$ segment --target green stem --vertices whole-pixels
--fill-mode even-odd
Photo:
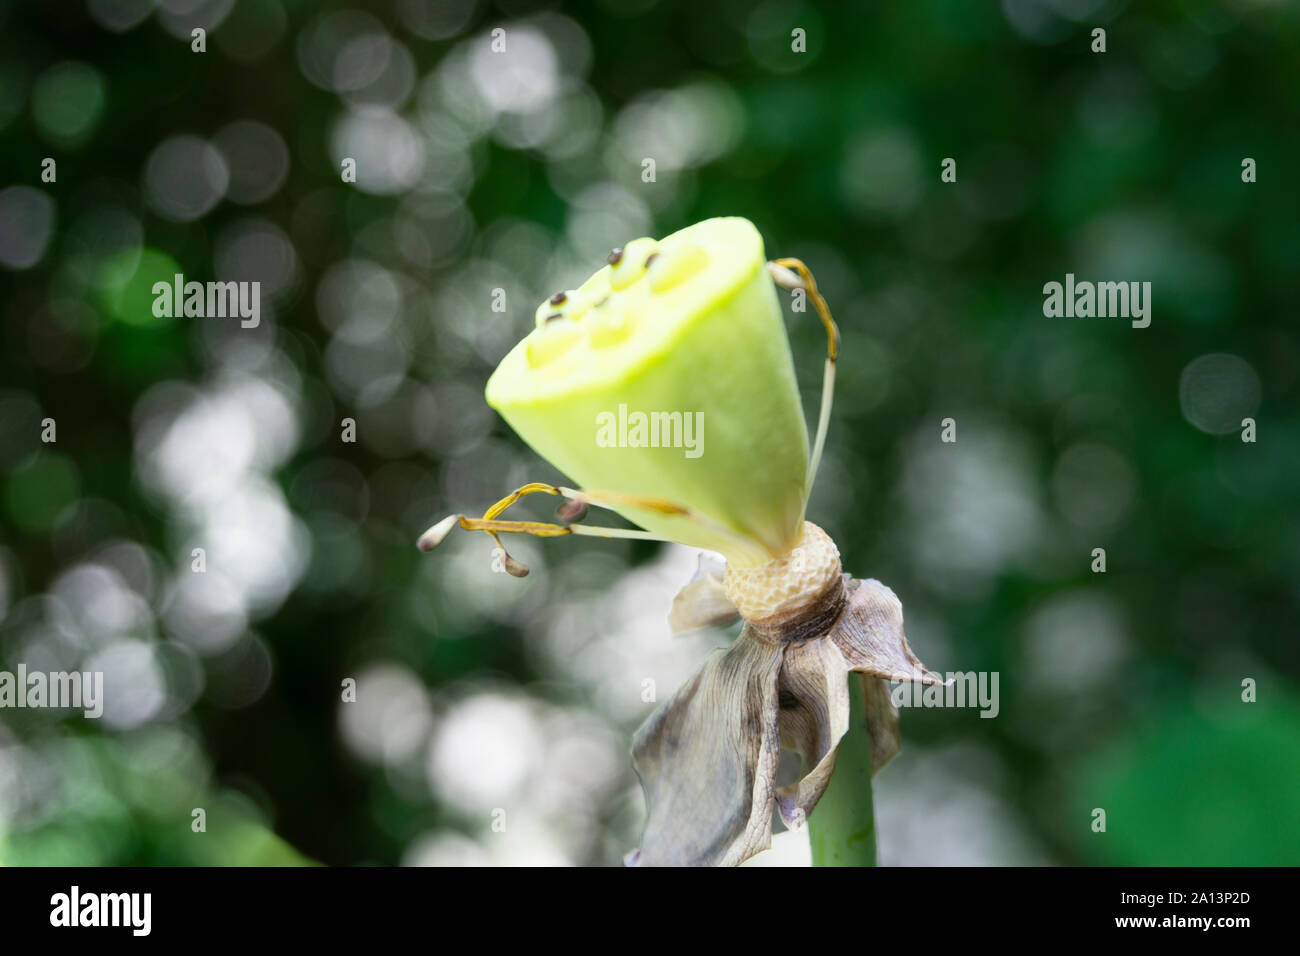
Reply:
[[[808,819],[813,866],[874,866],[876,862],[875,832],[871,784],[872,766],[869,735],[866,727],[864,698],[861,677],[850,674],[850,726],[840,744],[835,767],[828,787]]]

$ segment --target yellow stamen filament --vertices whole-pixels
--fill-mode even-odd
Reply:
[[[498,535],[505,533],[527,534],[539,537],[556,537],[571,534],[608,538],[616,538],[665,542],[670,540],[643,530],[589,525],[576,523],[562,524],[535,521],[501,520],[499,516],[523,497],[539,493],[561,496],[575,502],[609,508],[624,506],[643,508],[665,514],[685,517],[717,533],[727,535],[752,549],[752,543],[708,517],[694,512],[666,498],[605,491],[580,490],[534,481],[518,488],[489,507],[480,519],[455,514],[443,519],[423,534],[419,541],[420,549],[428,551],[437,546],[455,524],[467,530],[484,532],[490,535],[507,559],[511,560]]]
[[[801,260],[787,257],[774,260],[769,265],[769,271],[775,281],[786,289],[803,288],[813,303],[828,336],[828,353],[824,368],[823,384],[818,424],[806,479],[806,493],[810,494],[815,480],[824,448],[833,401],[833,393],[840,338],[838,327],[823,296],[819,292],[813,274]]]
[[[787,257],[774,260],[774,264],[794,273],[800,281],[800,285],[794,286],[786,285],[774,271],[773,276],[787,288],[804,288],[813,302],[828,336],[828,356],[830,361],[837,361],[840,338],[838,327],[832,316],[828,305],[819,291],[814,276],[800,259]]]
[[[483,515],[484,519],[496,518],[514,503],[524,496],[536,493],[545,493],[554,495],[561,494],[561,490],[557,487],[549,484],[534,482],[520,487],[488,508]]]
[[[571,533],[570,528],[563,525],[532,521],[478,519],[460,516],[459,525],[466,530],[487,532],[494,537],[499,533],[521,533],[541,537],[552,537]]]
[[[500,540],[496,536],[501,533],[518,533],[541,537],[555,537],[572,534],[612,538],[624,538],[665,542],[669,540],[639,529],[592,526],[579,524],[563,525],[546,522],[510,520],[491,520],[471,518],[460,515],[458,524],[466,530],[488,532],[500,546]]]
[[[559,495],[576,502],[614,509],[620,505],[651,510],[664,514],[682,516],[707,528],[713,533],[726,535],[743,542],[740,536],[706,516],[694,512],[666,498],[607,491],[585,489],[581,490],[535,482],[522,486],[487,509],[483,519],[494,519],[525,495],[539,493]],[[572,532],[582,534],[593,534],[631,529],[603,529],[599,532],[591,526],[571,524]],[[650,540],[667,540],[646,532],[638,532],[634,537]],[[611,534],[606,536],[632,537],[632,535]]]

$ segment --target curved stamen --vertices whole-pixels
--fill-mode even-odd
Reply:
[[[787,289],[803,289],[812,301],[826,331],[828,339],[828,353],[824,368],[823,384],[818,424],[806,478],[806,493],[810,495],[816,477],[823,451],[833,402],[833,394],[840,339],[840,334],[827,303],[818,290],[815,279],[805,264],[800,259],[787,257],[777,259],[768,263],[769,272],[777,284]]]

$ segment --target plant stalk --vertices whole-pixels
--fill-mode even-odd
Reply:
[[[876,847],[871,779],[872,775],[871,744],[866,724],[863,680],[860,675],[850,674],[850,707],[849,728],[840,743],[835,768],[828,787],[808,819],[813,866],[876,866]]]

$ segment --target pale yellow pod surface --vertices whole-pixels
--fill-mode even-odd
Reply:
[[[808,442],[783,316],[758,232],[747,219],[721,218],[698,223],[662,239],[629,242],[617,266],[600,269],[576,291],[585,298],[579,317],[543,322],[508,354],[488,382],[486,397],[523,439],[580,487],[670,499],[708,518],[705,524],[640,508],[619,509],[630,521],[672,540],[722,552],[734,566],[757,565],[787,553],[802,537]],[[633,414],[659,415],[661,447],[631,447],[637,437],[631,426]],[[694,435],[685,433],[688,414]]]

